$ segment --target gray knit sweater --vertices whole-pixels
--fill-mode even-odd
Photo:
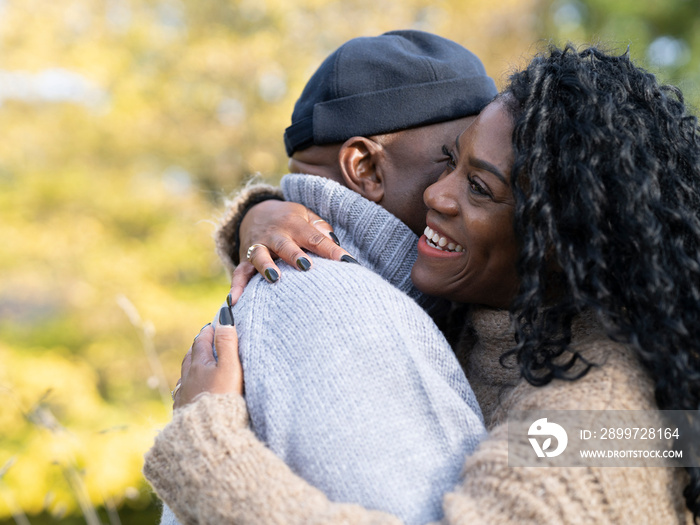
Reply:
[[[442,496],[458,482],[462,459],[473,451],[485,433],[477,401],[447,341],[423,308],[438,309],[440,303],[421,294],[410,282],[410,270],[416,255],[417,237],[401,222],[379,206],[331,180],[297,173],[281,179],[285,198],[305,205],[330,222],[342,245],[362,264],[358,265],[313,257],[314,268],[305,273],[281,264],[281,280],[273,285],[255,276],[234,309],[245,380],[245,396],[253,432],[297,474],[321,490],[333,501],[356,503],[400,516],[407,523],[424,523],[442,517]]]
[[[434,309],[438,304],[420,293],[410,281],[410,270],[416,255],[417,237],[402,223],[384,209],[329,179],[299,174],[283,177],[282,188],[286,199],[306,205],[330,223],[344,248],[354,255],[362,266],[314,258],[314,271],[304,272],[282,267],[282,279],[274,286],[258,277],[250,283],[234,311],[240,336],[240,353],[245,372],[246,396],[253,432],[296,472],[336,501],[352,502],[398,514],[409,523],[422,523],[441,517],[441,497],[458,481],[461,458],[475,448],[484,432],[476,399],[447,342],[421,306]]]

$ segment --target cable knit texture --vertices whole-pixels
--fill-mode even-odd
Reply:
[[[442,496],[458,482],[462,458],[475,449],[485,432],[478,403],[447,341],[420,305],[434,310],[443,302],[425,297],[412,284],[409,277],[418,238],[404,224],[380,207],[331,180],[307,175],[290,175],[281,180],[285,198],[308,206],[332,225],[343,247],[355,254],[361,265],[315,258],[313,271],[303,272],[281,265],[281,280],[273,286],[257,276],[250,283],[233,311],[239,333],[239,351],[244,370],[246,397],[253,432],[296,473],[323,491],[331,500],[354,503],[396,514],[409,523],[422,523],[442,517]]]
[[[503,375],[497,358],[513,344],[508,313],[485,309],[472,312],[476,338],[468,342],[469,371],[480,366],[479,374],[470,378],[485,408],[484,415],[490,426],[489,436],[464,463],[462,482],[444,499],[445,515],[442,522],[450,525],[499,524],[691,524],[691,515],[685,508],[681,495],[682,489],[687,480],[683,468],[514,468],[508,466],[507,415],[510,410],[547,409],[568,410],[647,410],[655,407],[651,381],[629,349],[606,338],[591,318],[578,319],[574,325],[572,344],[588,359],[598,364],[585,377],[573,382],[555,381],[544,387],[534,387],[505,373],[498,385],[477,384],[476,378],[487,379],[490,374]],[[148,455],[145,470],[147,476],[167,501],[190,501],[200,492],[212,498],[211,509],[196,502],[197,518],[186,523],[358,523],[396,524],[398,518],[331,502],[290,471],[249,434],[238,417],[238,426],[222,415],[230,403],[243,403],[234,396],[209,396],[188,409],[198,414],[199,421],[184,420],[184,413],[165,429]],[[218,442],[206,431],[191,435],[199,427],[225,427],[227,431],[216,431],[226,440]],[[215,461],[205,459],[213,448],[227,455]],[[181,468],[187,470],[178,483],[171,481]],[[260,469],[251,471],[247,465],[260,463]]]

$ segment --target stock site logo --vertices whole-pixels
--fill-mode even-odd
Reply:
[[[547,421],[547,417],[535,421],[530,427],[528,431],[528,436],[548,436],[541,445],[536,437],[530,437],[529,440],[534,450],[538,457],[556,457],[563,453],[567,446],[568,442],[568,436],[563,427],[555,423]],[[552,437],[556,438],[557,446],[554,450],[548,450],[552,444]]]

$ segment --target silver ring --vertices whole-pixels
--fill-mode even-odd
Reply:
[[[178,382],[174,389],[171,392],[171,397],[174,402],[175,400],[175,396],[178,392],[182,385],[182,382]]]
[[[253,251],[258,247],[265,247],[266,249],[266,246],[262,244],[252,244],[247,250],[246,256],[249,261],[250,259]]]
[[[318,219],[313,221],[312,220],[311,225],[315,225],[316,223],[323,222],[327,222],[323,219]]]

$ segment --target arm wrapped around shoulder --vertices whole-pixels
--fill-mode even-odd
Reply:
[[[172,420],[158,436],[153,447],[145,456],[144,474],[161,498],[174,512],[183,525],[194,524],[250,523],[290,525],[301,524],[356,524],[397,525],[400,520],[380,512],[367,510],[357,505],[330,502],[322,493],[298,477],[277,457],[258,440],[248,428],[248,418],[244,398],[235,394],[218,395],[204,394],[190,405],[176,411]]]

